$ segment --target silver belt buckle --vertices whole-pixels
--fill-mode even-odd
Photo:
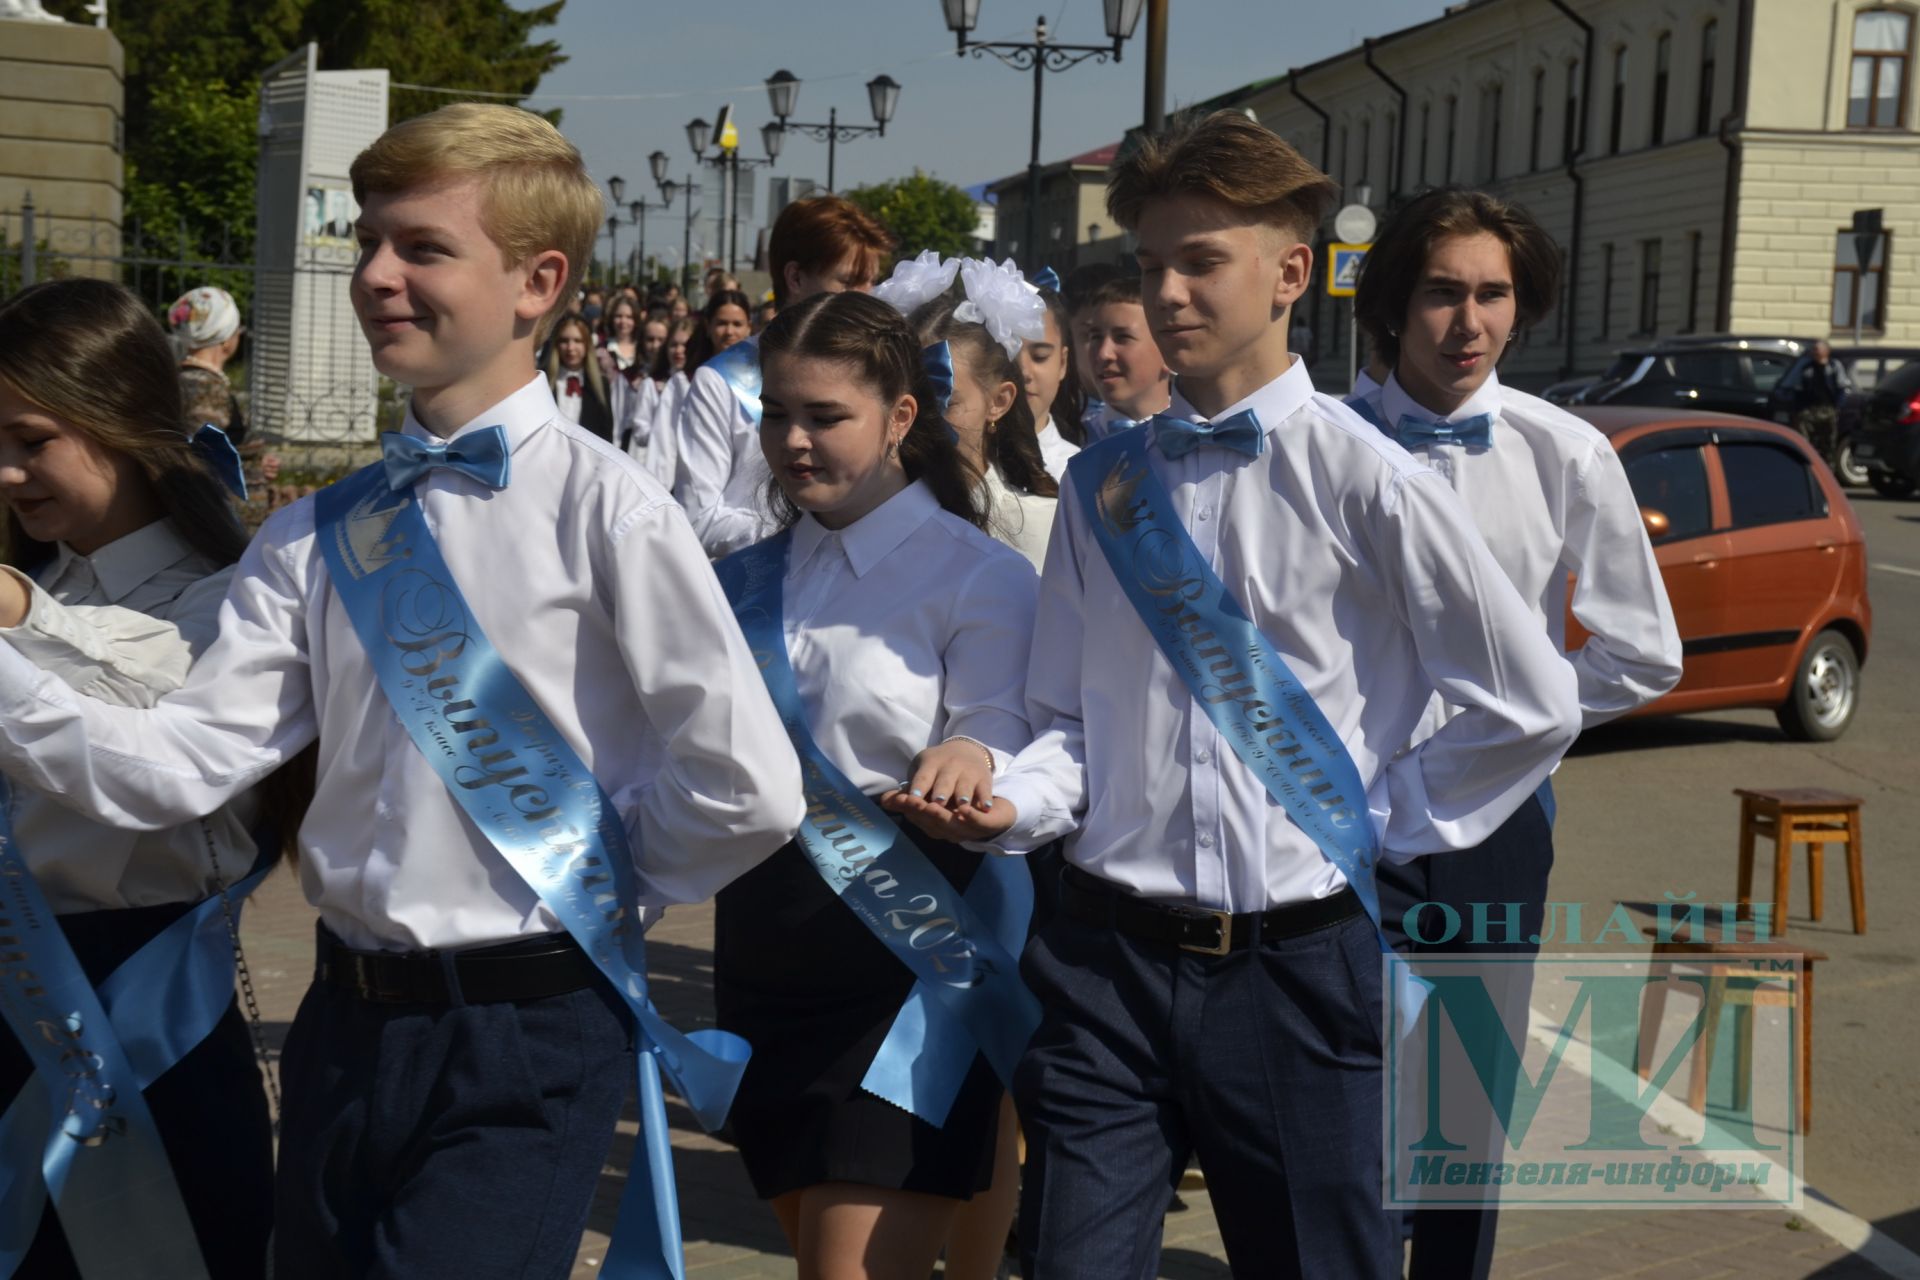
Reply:
[[[1183,913],[1188,914],[1190,918],[1212,918],[1218,927],[1218,943],[1208,946],[1184,942],[1177,944],[1182,950],[1204,955],[1221,956],[1228,954],[1232,943],[1232,914],[1225,911],[1193,907],[1183,909]]]

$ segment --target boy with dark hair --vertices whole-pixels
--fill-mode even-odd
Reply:
[[[1318,394],[1287,347],[1288,311],[1313,281],[1310,242],[1334,187],[1280,138],[1240,114],[1221,111],[1149,140],[1113,174],[1108,208],[1137,238],[1147,315],[1175,381],[1170,411],[1087,449],[1072,461],[1043,580],[1027,693],[1038,739],[1005,769],[990,807],[938,807],[906,796],[894,804],[930,830],[1023,853],[1067,837],[1061,909],[1030,944],[1021,968],[1046,1011],[1014,1084],[1030,1144],[1020,1232],[1028,1276],[1044,1279],[1153,1275],[1165,1202],[1190,1153],[1199,1156],[1236,1275],[1398,1277],[1401,1251],[1382,1204],[1382,964],[1373,876],[1381,843],[1407,855],[1473,846],[1533,792],[1572,739],[1579,720],[1573,679],[1442,483],[1338,401]],[[1402,749],[1437,689],[1459,714],[1410,754]]]
[[[677,422],[678,462],[673,488],[709,555],[717,559],[773,533],[774,524],[762,501],[769,477],[758,442],[758,342],[750,338],[702,365],[692,376]],[[768,257],[778,307],[821,293],[871,289],[892,247],[891,237],[877,220],[847,199],[824,194],[795,201],[782,210],[768,236]]]
[[[1104,410],[1096,419],[1085,422],[1089,443],[1143,422],[1169,406],[1171,376],[1147,326],[1139,276],[1123,275],[1105,281],[1086,294],[1074,314],[1073,328],[1078,362],[1086,371]]]
[[[1564,652],[1568,606],[1590,636],[1566,658],[1577,678],[1583,728],[1623,715],[1668,691],[1681,677],[1681,646],[1663,582],[1620,458],[1601,432],[1556,406],[1502,384],[1495,369],[1516,338],[1554,310],[1559,274],[1558,246],[1527,212],[1487,193],[1453,189],[1423,194],[1393,216],[1380,231],[1360,276],[1355,313],[1391,373],[1351,404],[1445,480],[1459,496],[1500,566],[1558,652]],[[1382,866],[1382,905],[1390,939],[1400,951],[1537,951],[1553,858],[1551,788],[1546,785],[1468,853]],[[1414,1280],[1486,1277],[1491,1267],[1497,1211],[1475,1212],[1450,1206],[1414,1212],[1412,1270]],[[1408,935],[1407,912],[1433,902],[1469,915],[1469,903],[1520,903],[1519,918],[1503,939],[1420,944]],[[1488,974],[1513,1034],[1524,1043],[1532,967],[1504,962]],[[1451,710],[1437,697],[1413,737],[1416,744],[1449,720]],[[1489,1114],[1479,1129],[1491,1146],[1499,1129]],[[1434,917],[1414,925],[1440,933]]]
[[[681,511],[627,456],[561,419],[533,354],[574,295],[601,216],[601,197],[575,149],[544,119],[519,109],[461,103],[392,127],[352,164],[360,251],[351,296],[380,372],[413,388],[405,430],[383,437],[384,460],[272,516],[243,558],[221,610],[219,634],[183,687],[146,710],[110,706],[80,695],[0,644],[0,769],[107,823],[158,829],[205,815],[319,739],[318,789],[300,833],[299,877],[319,916],[316,974],[285,1044],[273,1273],[282,1280],[565,1274],[572,1261],[640,1047],[643,1123],[664,1124],[653,1048],[695,1111],[716,1124],[737,1079],[646,1005],[643,913],[710,896],[789,838],[802,812],[798,765],[742,636]],[[635,1161],[636,1219],[672,1228],[671,1165]],[[660,1236],[636,1246],[667,1267]]]

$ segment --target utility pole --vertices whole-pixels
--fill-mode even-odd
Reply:
[[[1148,0],[1147,17],[1143,127],[1148,134],[1160,131],[1164,126],[1168,21],[1170,0]]]

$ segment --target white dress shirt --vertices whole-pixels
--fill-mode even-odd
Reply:
[[[652,423],[645,468],[663,488],[671,492],[676,489],[679,458],[678,416],[688,387],[688,379],[682,371],[674,371],[658,389],[652,412]]]
[[[829,530],[807,515],[794,526],[783,592],[783,629],[798,688],[814,737],[822,752],[867,795],[899,786],[915,754],[958,734],[988,745],[1002,764],[1031,739],[1023,689],[1039,582],[1028,564],[967,522],[942,510],[928,487],[916,482],[842,531]]]
[[[584,369],[571,371],[561,368],[553,379],[553,396],[560,416],[569,423],[578,424],[582,416],[587,374]],[[579,388],[570,392],[570,386]]]
[[[653,416],[658,406],[660,387],[650,377],[642,376],[628,386],[623,414],[620,419],[620,438],[630,456],[644,466],[648,446],[653,436]]]
[[[1368,397],[1379,390],[1381,385],[1363,368],[1356,373],[1352,389],[1349,394],[1348,400]]]
[[[1057,500],[1020,491],[1011,486],[996,466],[990,466],[979,490],[987,510],[988,531],[993,538],[1020,553],[1032,566],[1036,573],[1044,568],[1050,535],[1056,513]]]
[[[1569,575],[1577,575],[1571,610],[1592,635],[1579,651],[1568,655],[1578,680],[1584,727],[1591,727],[1641,706],[1671,689],[1682,675],[1681,645],[1667,593],[1622,464],[1607,438],[1593,427],[1545,400],[1502,386],[1495,373],[1461,408],[1442,418],[1416,403],[1393,376],[1365,400],[1379,420],[1393,425],[1408,413],[1439,422],[1492,414],[1491,444],[1483,449],[1454,443],[1425,442],[1411,452],[1446,479],[1461,499],[1494,557],[1560,651],[1564,652]],[[1424,737],[1446,721],[1450,709],[1436,701],[1416,737]]]
[[[1572,673],[1500,570],[1447,485],[1337,400],[1314,392],[1304,364],[1296,359],[1286,373],[1221,414],[1255,411],[1267,449],[1259,458],[1208,446],[1171,460],[1153,446],[1146,454],[1197,548],[1318,704],[1352,756],[1386,847],[1408,855],[1477,845],[1538,786],[1578,731],[1578,706]],[[1131,606],[1096,543],[1070,475],[1043,579],[1027,693],[1037,736],[996,788],[1016,805],[1016,822],[1000,846],[1021,853],[1078,828],[1066,846],[1069,861],[1145,897],[1241,913],[1332,894],[1344,879],[1238,759],[1174,671]],[[1435,736],[1398,758],[1435,689],[1464,709]],[[1199,418],[1175,389],[1173,414]]]
[[[452,435],[500,424],[511,448],[511,485],[497,493],[453,470],[432,470],[414,489],[425,517],[478,625],[608,792],[634,841],[642,906],[702,900],[789,839],[803,810],[797,764],[744,640],[680,509],[621,452],[559,419],[544,377],[538,377]],[[307,498],[271,516],[247,552],[219,614],[219,633],[181,689],[144,711],[92,702],[0,645],[0,767],[106,822],[140,828],[171,826],[211,811],[319,736],[319,789],[300,835],[303,888],[327,925],[351,945],[392,949],[471,946],[558,930],[530,887],[473,825],[394,715],[335,591],[315,536],[314,502]],[[428,436],[410,413],[405,433]]]
[[[1051,413],[1036,433],[1044,464],[1048,472],[1057,482],[1064,480],[1066,464],[1081,450],[1062,435]]]
[[[678,415],[679,455],[675,492],[708,555],[716,559],[764,538],[775,531],[775,522],[765,502],[765,488],[771,477],[759,444],[758,423],[741,404],[735,393],[718,372],[704,365],[693,374]]]
[[[82,557],[61,543],[37,583],[9,568],[30,590],[29,612],[14,628],[0,628],[0,636],[30,662],[94,698],[121,706],[148,707],[184,682],[195,656],[211,642],[232,571],[196,552],[164,518]],[[21,850],[55,914],[156,906],[197,900],[244,877],[257,855],[247,828],[259,813],[251,792],[203,819],[156,831],[122,829],[93,821],[36,789],[15,787],[12,820]]]

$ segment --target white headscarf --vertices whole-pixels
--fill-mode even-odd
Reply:
[[[227,341],[241,328],[240,312],[232,296],[224,290],[214,286],[204,286],[193,289],[177,299],[167,314],[173,332],[188,352],[218,345]]]

